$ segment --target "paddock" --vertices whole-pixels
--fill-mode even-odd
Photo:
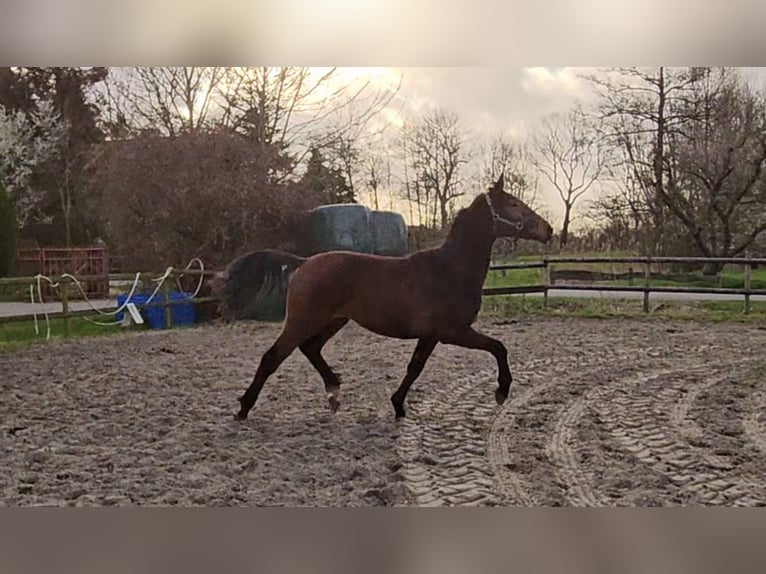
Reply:
[[[233,420],[238,397],[251,380],[260,355],[275,338],[281,324],[247,322],[55,342],[0,352],[0,506],[180,505],[371,506],[411,505],[594,506],[765,505],[766,493],[766,327],[752,324],[569,319],[559,318],[500,320],[481,318],[477,327],[507,344],[514,381],[509,398],[501,408],[495,403],[496,364],[488,353],[439,345],[409,394],[407,418],[396,422],[389,398],[402,378],[415,342],[382,338],[351,324],[327,345],[325,356],[343,380],[341,409],[335,416],[329,412],[321,379],[300,353],[293,354],[265,386],[259,401],[244,424]]]

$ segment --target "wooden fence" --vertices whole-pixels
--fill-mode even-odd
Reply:
[[[513,263],[490,266],[490,270],[496,271],[537,268],[541,270],[541,283],[532,285],[484,288],[483,295],[506,295],[528,293],[542,293],[546,307],[549,290],[596,291],[629,293],[634,292],[643,293],[643,309],[647,314],[650,309],[650,296],[651,292],[660,293],[718,294],[742,295],[745,315],[751,311],[751,296],[766,296],[766,289],[752,289],[751,284],[753,267],[766,265],[766,258],[715,258],[693,257],[545,257],[539,261]],[[676,265],[697,264],[704,265],[714,263],[725,265],[737,265],[743,267],[743,288],[728,288],[717,286],[706,287],[692,286],[688,287],[651,285],[652,279],[678,279],[681,275],[653,274],[651,270],[652,265],[672,264]],[[636,275],[633,266],[628,273],[608,274],[601,272],[590,272],[590,278],[628,279],[632,284],[634,277],[642,276],[644,282],[640,285],[568,284],[555,282],[557,277],[566,279],[583,280],[587,275],[583,272],[568,270],[556,274],[552,267],[557,264],[577,265],[588,264],[626,264],[643,267],[643,273]]]
[[[751,311],[751,296],[766,296],[766,289],[752,289],[751,284],[752,266],[766,265],[766,258],[632,257],[545,257],[539,261],[523,262],[493,265],[489,269],[495,271],[537,268],[541,270],[541,282],[537,284],[485,288],[482,293],[487,296],[515,295],[529,293],[541,293],[547,307],[549,291],[553,289],[578,291],[643,292],[643,310],[648,313],[650,309],[650,296],[652,292],[703,294],[726,294],[743,296],[745,315]],[[691,264],[717,263],[743,266],[743,288],[657,286],[650,281],[658,276],[651,273],[652,264]],[[553,269],[556,264],[576,265],[581,264],[627,264],[643,267],[643,284],[637,285],[574,284],[556,283],[556,278],[567,278],[567,272],[557,274]],[[59,312],[48,313],[49,318],[59,317],[65,319],[65,335],[69,335],[71,318],[82,316],[92,316],[98,313],[92,309],[72,310],[70,306],[70,294],[76,291],[70,278],[58,276],[50,278],[61,286],[56,290],[63,309]],[[161,287],[161,300],[157,302],[136,304],[138,308],[163,306],[165,328],[172,328],[171,306],[181,302],[169,299],[170,281],[185,276],[195,277],[212,276],[214,271],[187,270],[173,270]],[[28,287],[36,284],[36,277],[17,277],[13,278],[0,278],[0,289],[4,286]],[[211,296],[199,296],[182,301],[197,305],[205,303],[219,302],[218,298]],[[136,274],[110,274],[108,280],[130,282],[136,279]],[[151,283],[164,275],[156,273],[141,273],[139,279],[145,283]],[[0,323],[14,322],[31,318],[32,315],[0,317]],[[100,275],[96,277],[77,277],[83,282],[104,277]],[[606,276],[625,278],[625,274],[600,274]],[[575,275],[569,277],[582,279],[584,275]],[[630,279],[637,275],[630,270]]]
[[[171,283],[185,276],[196,277],[204,276],[202,280],[213,275],[215,271],[187,270],[172,270],[163,282],[157,294],[159,300],[146,303],[134,303],[138,309],[162,307],[165,328],[172,328],[172,305],[191,304],[197,305],[220,301],[214,296],[198,296],[184,300],[170,299]],[[65,327],[65,336],[69,335],[71,328],[71,318],[87,316],[92,317],[98,315],[98,311],[90,307],[80,310],[71,309],[72,295],[79,292],[72,277],[58,276],[49,278],[59,285],[53,290],[54,296],[43,295],[43,303],[60,302],[62,310],[47,313],[48,318],[63,318]],[[166,274],[152,273],[134,274],[110,274],[107,280],[131,283],[137,280],[146,286],[162,278]],[[37,277],[14,277],[12,278],[0,278],[0,288],[8,286],[27,288],[33,286],[35,304],[38,301]],[[27,320],[33,318],[34,314],[25,315],[0,316],[0,324]],[[76,279],[83,285],[95,279],[103,279],[103,276],[81,276]],[[110,308],[99,308],[103,312],[113,312],[118,306]],[[39,317],[43,312],[38,310],[35,314]],[[49,282],[43,281],[41,286]]]

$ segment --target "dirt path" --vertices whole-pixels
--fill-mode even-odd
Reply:
[[[326,357],[344,381],[341,411],[333,417],[327,409],[321,380],[301,354],[295,353],[268,383],[256,408],[243,426],[231,420],[239,394],[249,382],[259,357],[281,326],[248,324],[137,334],[36,346],[0,356],[0,504],[13,505],[301,505],[324,506],[397,505],[760,505],[766,502],[766,329],[753,326],[545,319],[500,324],[483,319],[478,327],[507,343],[515,380],[510,397],[502,409],[493,402],[496,374],[492,357],[478,352],[440,345],[408,397],[408,418],[397,425],[388,399],[403,373],[414,343],[376,337],[354,326],[346,327],[327,348]]]

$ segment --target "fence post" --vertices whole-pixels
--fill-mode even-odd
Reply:
[[[744,314],[749,314],[751,309],[750,295],[751,285],[751,274],[752,266],[749,260],[745,262],[744,279],[744,287],[745,291],[744,300]],[[745,256],[749,259],[750,255]]]
[[[170,287],[166,277],[162,287],[163,306],[165,329],[172,329],[172,317],[169,298],[169,293]]]
[[[64,318],[64,338],[69,338],[71,331],[71,318],[69,314],[69,282],[68,278],[60,278],[59,284],[62,307],[62,311]]]
[[[551,283],[550,264],[546,254],[543,258],[543,282],[544,286],[543,297],[543,306],[546,310],[548,306],[548,292]]]
[[[651,269],[651,262],[648,257],[645,262],[645,279],[644,284],[643,307],[643,311],[648,314],[649,311],[649,295],[650,291]]]

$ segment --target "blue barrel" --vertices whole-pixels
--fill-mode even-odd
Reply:
[[[173,291],[168,293],[168,298],[170,303],[172,327],[194,325],[195,317],[195,305],[190,302],[183,303],[193,294]],[[143,307],[142,313],[151,329],[165,329],[164,310],[163,306]],[[148,303],[163,303],[163,293],[156,293],[149,302],[149,294],[134,293],[129,301],[139,306]],[[127,301],[128,294],[120,294],[116,299],[119,308]],[[122,322],[124,311],[115,314],[115,320]]]

